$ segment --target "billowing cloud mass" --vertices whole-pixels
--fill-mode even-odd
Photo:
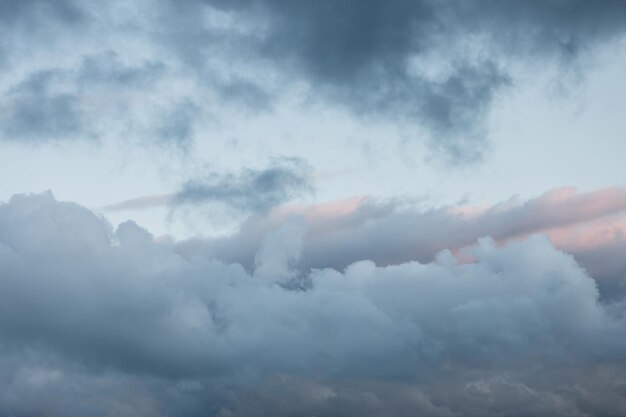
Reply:
[[[499,246],[489,237],[459,252],[472,262],[461,262],[449,251],[440,252],[432,263],[411,261],[380,267],[370,260],[357,261],[340,270],[322,267],[304,273],[296,267],[307,227],[317,227],[302,216],[292,216],[264,235],[252,269],[206,256],[180,256],[174,243],[157,239],[130,221],[113,230],[109,223],[78,204],[57,201],[49,194],[15,196],[0,207],[0,413],[4,415],[97,416],[121,415],[188,416],[397,415],[454,416],[522,415],[527,416],[619,416],[626,410],[624,372],[626,368],[625,320],[623,298],[608,304],[602,302],[594,279],[571,256],[554,248],[545,237],[537,236]],[[589,196],[565,193],[565,200],[582,210]],[[551,194],[525,206],[540,207]],[[601,192],[618,198],[619,190]],[[616,211],[603,205],[597,212]]]
[[[559,65],[583,73],[585,65],[578,58],[592,53],[596,47],[621,37],[626,29],[626,7],[623,1],[542,1],[512,2],[407,0],[292,1],[273,0],[247,1],[198,0],[182,2],[155,0],[97,2],[92,0],[34,1],[1,1],[0,63],[6,71],[0,79],[0,92],[5,110],[1,114],[0,139],[21,142],[57,142],[72,139],[136,138],[141,142],[173,145],[187,150],[205,136],[197,132],[230,108],[246,108],[270,112],[275,104],[298,91],[298,102],[305,107],[313,102],[324,106],[344,108],[359,117],[416,126],[435,152],[455,161],[471,161],[480,158],[486,146],[486,118],[495,97],[516,81],[512,66],[528,71],[540,57],[546,65]]]
[[[626,0],[462,0],[0,0],[0,417],[626,417],[626,187],[623,164],[625,126],[621,114],[626,38]]]

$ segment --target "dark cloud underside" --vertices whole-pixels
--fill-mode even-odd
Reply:
[[[429,139],[433,150],[451,161],[469,161],[481,158],[487,143],[486,118],[493,102],[503,87],[516,83],[507,68],[513,63],[553,62],[578,67],[577,57],[623,34],[626,27],[626,7],[624,1],[561,1],[497,2],[476,0],[461,2],[391,0],[291,1],[276,0],[242,1],[138,2],[120,10],[119,5],[88,1],[58,2],[34,1],[22,2],[3,1],[0,6],[10,24],[3,29],[13,37],[2,45],[4,63],[20,63],[20,53],[26,46],[45,57],[46,41],[56,48],[81,40],[80,56],[99,55],[103,43],[113,53],[124,57],[145,54],[145,60],[163,60],[155,66],[167,69],[169,78],[178,77],[194,84],[194,93],[173,95],[170,103],[138,111],[115,112],[110,93],[96,109],[76,104],[80,94],[101,82],[91,77],[72,80],[81,88],[57,94],[42,89],[26,97],[11,97],[11,85],[0,89],[12,108],[5,117],[2,139],[37,142],[68,137],[93,137],[94,132],[102,133],[106,126],[93,126],[103,119],[135,127],[124,132],[126,136],[141,136],[182,145],[187,150],[197,138],[196,123],[213,115],[224,103],[246,109],[271,110],[273,101],[279,99],[286,85],[304,81],[309,87],[309,97],[326,105],[348,108],[357,116],[419,127]],[[167,85],[144,73],[122,74],[114,67],[84,65],[82,69],[97,77],[117,80],[108,91],[121,93],[132,87],[141,102],[153,101],[153,92],[165,91]],[[44,64],[34,71],[53,71],[54,64]],[[35,35],[23,29],[30,26],[41,28]],[[137,76],[147,85],[142,89],[136,89]],[[424,68],[424,62],[434,63],[435,69]],[[25,70],[22,82],[34,75]],[[137,129],[137,119],[149,124]],[[216,100],[207,106],[207,94]]]

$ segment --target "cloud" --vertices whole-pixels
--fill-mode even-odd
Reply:
[[[35,75],[17,87],[9,97],[8,110],[2,118],[3,125],[2,129],[3,137],[10,140],[34,142],[44,141],[52,139],[63,139],[74,138],[84,132],[85,125],[79,100],[75,95],[65,92],[53,92],[48,88],[50,79],[54,76],[54,72],[43,72]]]
[[[485,147],[486,132],[483,127],[490,106],[497,92],[514,81],[505,68],[512,62],[540,58],[562,60],[571,65],[584,49],[594,49],[596,44],[623,34],[626,29],[626,8],[621,1],[611,1],[598,5],[583,1],[564,2],[556,1],[493,4],[479,0],[457,3],[394,0],[385,2],[350,0],[338,3],[324,0],[313,3],[275,0],[227,2],[216,0],[207,2],[238,15],[252,14],[268,21],[260,37],[260,55],[291,65],[293,73],[304,76],[322,97],[345,105],[356,113],[409,120],[431,131],[433,147],[456,162],[479,159]],[[437,70],[427,68],[434,64]]]
[[[458,3],[394,0],[383,3],[375,0],[319,1],[314,3],[274,0],[225,2],[220,0],[199,0],[182,3],[167,0],[141,1],[131,4],[32,0],[25,2],[4,1],[0,6],[9,24],[2,33],[11,41],[2,46],[3,59],[12,74],[0,83],[2,97],[13,100],[6,125],[14,126],[1,136],[6,139],[39,143],[66,137],[90,137],[93,131],[116,138],[138,137],[189,149],[198,137],[196,124],[223,116],[223,107],[269,111],[295,91],[305,92],[300,101],[304,109],[310,102],[351,111],[354,117],[411,126],[430,142],[432,151],[450,162],[479,161],[488,145],[487,120],[491,106],[505,88],[516,83],[514,67],[524,72],[539,62],[584,72],[585,63],[577,58],[624,34],[626,27],[626,9],[623,2],[610,0],[595,4],[585,1],[564,2],[555,0],[497,4],[476,0]],[[84,58],[83,70],[108,78],[108,95],[102,95],[98,106],[84,106],[84,93],[101,87],[102,78],[79,77],[69,91],[13,96],[32,75],[78,66]],[[88,57],[100,55],[102,50],[109,51],[135,74]],[[122,105],[114,98],[125,94]],[[137,79],[144,81],[145,87],[137,87]],[[157,80],[167,73],[167,83]],[[136,97],[128,99],[129,87]],[[77,75],[71,69],[68,81]]]
[[[586,250],[572,246],[572,234],[581,235],[576,229],[592,222],[615,217],[622,219],[626,210],[626,191],[620,188],[612,188],[580,194],[573,187],[550,190],[539,197],[523,202],[514,199],[495,205],[481,208],[463,207],[451,207],[420,209],[399,200],[381,203],[362,198],[358,198],[311,207],[301,206],[285,206],[275,209],[267,216],[254,216],[244,223],[237,234],[218,238],[200,238],[179,243],[179,252],[186,255],[199,254],[229,262],[236,262],[250,266],[263,236],[282,222],[285,217],[295,213],[303,216],[309,227],[304,239],[302,256],[298,265],[302,269],[330,267],[341,269],[356,261],[368,259],[382,266],[412,261],[431,262],[440,251],[447,249],[456,252],[461,248],[475,243],[481,236],[489,235],[499,242],[522,238],[535,233],[546,233],[558,247],[575,254],[594,274],[602,288],[604,296],[611,296],[611,288],[622,281],[622,276],[626,276],[626,268],[615,268],[609,275],[596,266],[598,262],[583,262],[592,260],[590,249],[596,249],[605,256],[597,255],[614,265],[621,264],[611,254],[614,250],[602,250],[604,239]],[[619,232],[615,232],[615,242],[624,242]]]
[[[193,146],[194,128],[194,123],[199,113],[198,107],[190,101],[184,101],[176,105],[172,109],[168,111],[163,121],[157,126],[156,131],[157,136],[164,143],[172,143],[184,150],[188,150]]]
[[[76,23],[80,21],[85,17],[77,2],[70,0],[53,1],[45,0],[27,0],[18,2],[14,2],[10,0],[2,0],[0,3],[0,18],[6,24],[24,24],[23,19],[30,17],[40,18],[48,15],[53,16],[66,23]]]
[[[562,375],[546,375],[545,371],[540,373],[544,381],[539,380],[534,372],[509,372],[505,375],[487,372],[474,374],[470,380],[452,377],[444,384],[439,385],[396,383],[367,380],[332,381],[280,375],[269,378],[260,386],[234,393],[233,404],[220,410],[219,417],[246,416],[258,416],[353,415],[379,417],[391,415],[398,416],[410,416],[417,415],[431,417],[464,416],[495,416],[504,414],[512,416],[598,416],[621,415],[626,409],[624,399],[613,387],[623,384],[621,377],[611,370],[602,370],[594,372],[571,373],[566,380]],[[585,381],[586,386],[583,390],[577,385],[577,381]]]
[[[179,205],[217,202],[225,204],[234,209],[245,211],[263,211],[313,190],[310,181],[310,169],[305,163],[298,159],[286,159],[262,170],[245,169],[238,175],[224,175],[212,174],[202,180],[191,180],[184,184],[182,190],[174,195],[174,204]]]
[[[49,194],[15,196],[0,207],[0,369],[0,409],[4,414],[31,415],[45,411],[50,415],[119,415],[196,415],[201,412],[226,416],[276,410],[276,415],[309,415],[313,412],[341,415],[355,406],[367,415],[383,415],[384,410],[424,409],[424,415],[603,415],[625,407],[619,393],[625,364],[623,334],[626,324],[621,314],[601,302],[594,280],[568,255],[555,249],[544,237],[534,237],[500,247],[487,237],[467,250],[474,261],[463,265],[444,253],[431,263],[412,262],[378,267],[369,259],[349,265],[344,271],[320,269],[303,276],[289,266],[294,261],[305,223],[298,220],[267,236],[254,271],[202,257],[181,257],[172,242],[160,242],[130,221],[114,230],[106,221],[74,203],[58,202]],[[309,284],[294,288],[274,275],[291,274],[291,280],[305,280]]]
[[[183,184],[180,191],[170,194],[143,196],[106,206],[103,210],[112,211],[167,206],[173,209],[184,206],[203,205],[220,205],[227,208],[231,212],[235,211],[244,214],[264,212],[279,205],[313,192],[311,168],[302,160],[293,158],[283,158],[276,160],[265,168],[261,169],[245,169],[237,174],[229,174],[211,173],[202,178],[189,180]]]
[[[598,282],[599,287],[605,297],[611,300],[619,300],[626,291],[626,259],[623,255],[626,248],[626,221],[623,216],[617,215],[607,217],[570,227],[563,228],[551,231],[548,235],[555,245],[572,254],[575,258]]]
[[[148,195],[126,200],[103,207],[103,211],[114,211],[134,209],[142,209],[156,207],[167,206],[171,201],[175,194],[163,194],[161,195]]]
[[[0,139],[21,143],[36,143],[59,142],[78,139],[91,140],[105,136],[111,130],[110,126],[119,115],[125,113],[133,114],[136,109],[133,94],[144,91],[154,85],[164,73],[164,67],[158,63],[148,62],[133,66],[121,62],[116,54],[110,52],[105,54],[83,57],[77,66],[66,68],[54,68],[36,71],[27,75],[23,80],[8,90],[3,106],[5,111],[0,118],[2,125],[0,129]],[[161,136],[166,138],[168,131],[162,131]],[[122,130],[130,127],[121,125]],[[182,142],[182,137],[177,139]]]
[[[302,249],[302,243],[307,224],[301,218],[297,217],[290,218],[277,229],[269,233],[264,239],[255,256],[255,276],[270,282],[284,282],[293,277],[294,273],[294,264],[299,259]]]

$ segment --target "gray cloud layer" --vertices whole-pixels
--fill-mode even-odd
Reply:
[[[210,119],[226,104],[266,110],[294,81],[307,83],[310,97],[327,104],[343,106],[364,117],[406,122],[430,132],[433,148],[454,160],[473,160],[480,158],[485,146],[484,120],[497,93],[515,81],[506,69],[514,62],[560,62],[576,68],[576,57],[624,33],[626,26],[626,7],[622,1],[560,1],[496,2],[477,0],[464,2],[347,0],[338,2],[324,0],[315,2],[271,0],[225,2],[220,0],[180,2],[164,0],[131,3],[80,1],[49,2],[32,0],[27,2],[3,1],[0,6],[7,23],[1,30],[5,41],[0,48],[1,62],[15,73],[0,83],[0,91],[11,110],[2,117],[2,139],[20,141],[39,141],[98,136],[110,131],[112,123],[123,125],[118,135],[146,137],[188,148],[196,138],[195,126],[199,120]],[[52,71],[66,74],[47,79],[47,88],[30,88],[32,78]],[[98,90],[106,78],[108,94],[100,94],[96,107],[86,104],[93,89]],[[120,65],[100,65],[102,49],[122,58]],[[163,73],[179,87],[161,81]],[[27,49],[32,52],[28,60],[21,52]],[[123,94],[130,88],[136,99]],[[135,85],[138,78],[145,86]]]
[[[8,415],[92,416],[297,415],[377,415],[419,413],[426,416],[555,415],[620,415],[626,407],[623,396],[625,361],[623,304],[602,305],[595,283],[570,256],[554,249],[544,238],[536,237],[499,248],[488,238],[469,250],[475,262],[461,265],[444,253],[433,263],[408,262],[395,266],[377,267],[369,260],[350,265],[343,273],[330,269],[316,270],[306,277],[294,269],[306,224],[293,217],[265,237],[251,273],[241,266],[201,257],[182,258],[170,243],[156,241],[145,231],[129,221],[113,230],[107,222],[76,204],[56,202],[50,194],[14,197],[0,208],[0,385],[0,413]],[[309,281],[305,289],[292,286],[298,280]]]

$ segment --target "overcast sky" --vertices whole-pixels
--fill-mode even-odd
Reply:
[[[0,414],[10,416],[586,416],[626,416],[626,119],[626,2],[619,0],[438,1],[434,0],[112,0],[0,0]]]

